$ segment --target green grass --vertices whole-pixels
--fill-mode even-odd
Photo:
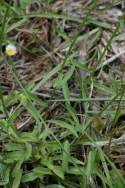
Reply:
[[[113,8],[120,9],[122,5],[121,1],[104,4],[102,1],[94,0],[84,7],[85,3],[81,5],[82,1],[78,1],[75,5],[78,11],[73,10],[73,0],[68,4],[56,1],[37,1],[31,0],[11,1],[9,4],[8,1],[2,0],[0,7],[0,49],[1,53],[0,62],[0,144],[1,151],[0,156],[0,186],[7,188],[68,188],[122,188],[125,186],[124,165],[124,139],[120,145],[117,139],[113,146],[112,141],[123,135],[125,129],[124,122],[125,94],[124,96],[125,79],[123,59],[121,57],[108,64],[103,67],[103,63],[114,55],[113,48],[116,41],[119,45],[124,27],[124,15],[118,18],[114,25],[110,20],[104,18],[103,11],[99,9],[101,3],[104,7],[104,11],[108,10],[113,12]],[[12,57],[7,57],[4,48],[8,43],[12,43],[17,47],[18,53]],[[75,13],[84,14],[79,17]],[[79,6],[83,9],[80,13]],[[64,11],[68,7],[69,12]],[[34,10],[36,5],[38,10]]]

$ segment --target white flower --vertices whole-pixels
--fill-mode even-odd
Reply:
[[[16,54],[17,52],[16,47],[12,44],[8,44],[6,47],[6,53],[8,56],[12,56]]]

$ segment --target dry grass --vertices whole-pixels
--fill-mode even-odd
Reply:
[[[0,101],[1,99],[0,116],[1,128],[1,181],[6,182],[0,184],[8,188],[25,187],[64,188],[88,188],[92,187],[97,188],[113,188],[115,187],[122,188],[125,184],[124,156],[125,158],[124,145],[125,140],[124,135],[125,128],[124,123],[125,117],[124,113],[125,103],[124,89],[125,83],[125,48],[124,1],[96,0],[97,1],[88,0],[76,0],[40,1],[41,0],[30,3],[30,1],[17,1],[10,3],[6,1],[2,1],[0,9],[1,25],[1,53],[0,74],[1,86]],[[8,42],[14,43],[18,50],[17,55],[11,58],[5,55],[5,47]],[[5,180],[2,176],[6,176]]]

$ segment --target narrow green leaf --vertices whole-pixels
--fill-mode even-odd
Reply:
[[[19,186],[21,182],[22,173],[22,169],[19,169],[15,176],[13,183],[12,188],[19,188]]]
[[[95,160],[95,155],[96,155],[95,151],[90,151],[88,157],[87,168],[86,170],[87,178],[88,183],[90,179],[94,172]]]
[[[69,130],[74,136],[78,137],[78,135],[75,129],[76,128],[67,123],[61,120],[48,120],[48,122],[54,124],[58,126]]]
[[[38,142],[39,140],[38,136],[34,133],[32,132],[22,132],[20,135],[20,140],[21,138],[22,142]]]
[[[51,169],[50,171],[48,168],[41,167],[37,167],[33,169],[33,172],[36,174],[48,175],[52,175]]]
[[[63,154],[62,159],[62,168],[64,172],[67,172],[68,170],[68,164],[70,156],[70,145],[68,141],[68,140],[64,142]]]
[[[0,163],[0,185],[5,185],[9,183],[9,180],[10,170],[9,166],[8,166],[4,164]]]
[[[67,104],[70,104],[70,94],[67,82],[66,82],[62,85],[64,97],[66,101]]]
[[[66,188],[64,186],[55,184],[51,184],[53,185],[49,185],[44,188]]]
[[[51,171],[55,173],[53,174],[55,174],[62,179],[64,179],[64,175],[63,170],[61,167],[62,166],[57,166],[50,164],[48,164],[47,167],[51,170],[53,170]]]
[[[70,79],[74,72],[75,68],[75,67],[73,64],[69,70],[68,70],[66,74],[64,74],[64,75],[60,73],[56,80],[55,85],[54,83],[54,87],[60,88],[64,86],[62,85],[65,85],[69,79]]]
[[[21,102],[24,107],[28,110],[36,121],[40,128],[42,126],[41,123],[40,119],[41,119],[40,113],[38,111],[35,106],[36,105],[33,106],[29,101],[24,99],[24,101],[22,98],[22,102]]]
[[[30,172],[22,176],[21,181],[23,183],[29,182],[33,181],[39,177],[39,175],[38,175],[33,172]]]
[[[26,149],[24,151],[24,159],[27,160],[29,159],[32,154],[32,145],[26,142],[25,145]]]
[[[63,62],[59,64],[53,69],[48,73],[47,74],[41,81],[36,84],[32,90],[32,92],[34,92],[40,88],[42,86],[53,76],[61,70],[63,63]],[[74,58],[72,56],[68,56],[70,57],[67,59],[66,65],[68,65],[70,63],[70,59]]]

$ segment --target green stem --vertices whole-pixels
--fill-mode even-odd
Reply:
[[[8,120],[9,117],[6,106],[4,100],[2,92],[1,83],[0,86],[0,98],[3,109],[5,115]]]
[[[0,34],[0,45],[1,47],[4,39],[4,35],[5,29],[7,23],[7,19],[9,15],[10,6],[9,8],[9,5],[6,9],[6,12],[5,12],[3,20],[1,29]]]

